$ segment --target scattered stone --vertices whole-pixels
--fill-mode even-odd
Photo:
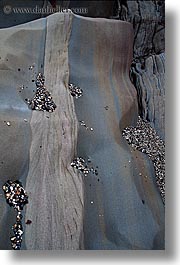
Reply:
[[[24,85],[20,85],[22,86],[19,86],[20,91],[18,92],[21,92],[21,90],[24,90]]]
[[[83,173],[85,177],[91,172],[92,173],[96,175],[98,175],[98,173],[97,169],[96,169],[91,165],[91,161],[88,157],[87,162],[82,157],[78,157],[74,159],[73,160],[71,164],[71,166],[77,169]]]
[[[32,221],[28,219],[26,222],[27,225],[29,225],[33,222]]]
[[[6,122],[7,126],[11,126],[11,123],[8,121]]]
[[[36,92],[34,97],[32,100],[28,99],[25,99],[32,110],[37,110],[42,111],[53,112],[56,108],[57,107],[53,100],[51,95],[45,87],[44,82],[45,84],[45,78],[42,73],[38,73],[37,77],[36,78]]]
[[[148,155],[149,157],[152,161],[154,165],[157,185],[160,191],[161,196],[164,203],[165,203],[165,145],[164,141],[160,139],[155,130],[151,126],[149,122],[145,121],[144,121],[139,115],[138,120],[136,127],[129,126],[123,130],[122,135],[133,148],[138,150]],[[143,175],[140,172],[139,175]]]
[[[22,216],[21,211],[22,213],[23,208],[28,202],[28,197],[25,190],[24,189],[21,182],[17,180],[15,181],[8,180],[3,186],[2,188],[4,192],[4,193],[7,203],[17,211],[16,222],[12,227],[12,228],[14,235],[14,236],[10,238],[12,247],[15,250],[20,250],[22,241],[23,230],[22,223]]]
[[[29,69],[29,70],[33,70],[35,66],[35,64],[34,64],[30,66]]]
[[[79,87],[71,83],[69,85],[69,90],[71,95],[77,99],[81,97],[82,95],[83,97],[83,90]]]
[[[94,129],[92,127],[90,128],[86,125],[84,121],[82,120],[83,121],[79,121],[81,126],[85,127],[87,131],[88,130],[93,131]]]

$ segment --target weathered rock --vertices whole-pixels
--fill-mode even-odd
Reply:
[[[3,156],[8,162],[8,166],[2,166],[1,179],[3,181],[16,170],[16,178],[22,178],[29,197],[29,202],[26,212],[26,220],[31,220],[31,224],[25,227],[25,242],[24,249],[76,249],[85,247],[85,249],[164,249],[164,207],[156,186],[153,165],[145,155],[131,149],[122,137],[121,132],[124,127],[136,124],[138,113],[136,91],[129,78],[129,73],[133,52],[133,32],[132,27],[129,23],[115,20],[85,18],[67,14],[56,14],[47,18],[32,22],[9,29],[0,30],[1,39],[3,43],[0,51],[4,55],[0,65],[3,79],[0,89],[1,97],[1,122],[7,127],[1,126],[0,136],[2,140],[0,146]],[[47,86],[58,108],[46,118],[46,113],[35,111],[31,112],[24,101],[25,97],[32,95],[33,87],[32,82],[28,79],[27,70],[32,63],[36,63],[39,69],[43,66]],[[83,184],[80,174],[69,165],[75,155],[90,158],[94,167],[98,166],[98,176],[90,175],[84,180],[85,188],[85,197],[83,197]],[[5,201],[0,209],[1,213],[0,226],[5,232],[1,247],[8,236],[8,231],[4,229],[13,219],[7,211]],[[68,89],[69,80],[83,89],[83,96],[75,101],[75,107]],[[78,120],[84,120],[94,131],[86,130],[82,125],[77,136]],[[28,89],[17,97],[16,85],[27,84]],[[4,124],[4,115],[9,115],[7,121],[11,121],[11,127]],[[151,65],[151,61],[146,61],[147,66]],[[11,153],[12,141],[15,143]],[[15,150],[22,156],[16,156]],[[84,241],[82,237],[82,230],[84,230]],[[27,128],[22,126],[22,124],[27,124]],[[68,69],[68,62],[70,69],[70,75]],[[24,123],[24,117],[28,122]],[[7,97],[12,100],[7,101]],[[7,177],[3,173],[8,173]]]
[[[139,112],[143,119],[147,119],[156,130],[162,139],[164,139],[165,133],[165,57],[164,53],[165,45],[165,1],[151,1],[153,0],[145,1],[130,1],[126,0],[124,1],[119,1],[119,18],[123,20],[128,21],[133,24],[134,32],[133,62],[131,68],[131,79],[137,90],[139,107]]]
[[[123,1],[119,1],[119,19],[131,22],[133,24],[134,32],[134,60],[142,60],[149,56],[153,54],[158,54],[164,52],[165,46],[165,15],[164,11],[165,1],[154,1],[150,0],[146,1],[140,1],[136,0],[132,1],[127,0]]]
[[[158,55],[153,55],[146,58],[143,64],[139,62],[132,65],[131,70],[131,77],[136,87],[138,95],[139,110],[142,118],[150,122],[153,127],[155,128],[159,135],[164,141],[165,137],[165,82],[164,78],[165,74],[165,55],[166,54],[162,53]]]
[[[75,112],[73,98],[68,91],[68,41],[71,30],[71,24],[72,14],[56,14],[47,18],[20,25],[16,27],[0,30],[1,45],[0,50],[0,73],[1,77],[0,92],[0,180],[1,187],[9,179],[22,181],[29,197],[29,201],[26,211],[24,220],[32,220],[30,225],[24,224],[24,233],[22,249],[71,249],[78,249],[83,247],[83,184],[81,176],[73,170],[70,164],[76,153],[78,123]],[[46,84],[56,102],[57,107],[53,113],[34,111],[30,110],[24,98],[32,98],[35,87],[30,67],[34,63],[36,73],[43,71],[46,78]],[[1,195],[0,220],[0,229],[2,234],[0,240],[0,248],[11,249],[9,236],[15,217],[13,210],[6,203],[5,198]],[[4,121],[11,122],[9,127]],[[23,85],[23,90],[18,89]]]

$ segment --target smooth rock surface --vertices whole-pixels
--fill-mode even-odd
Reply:
[[[29,66],[36,62],[37,68],[40,68],[43,61],[44,50],[41,44],[45,39],[45,20],[41,20],[36,22],[35,28],[32,23],[7,29],[0,29],[0,113],[0,188],[9,179],[14,180],[19,179],[25,185],[29,164],[29,150],[31,143],[31,131],[29,123],[24,121],[25,118],[28,122],[31,117],[31,113],[24,99],[33,95],[33,89],[35,89],[35,85],[32,81],[32,74],[29,70]],[[2,207],[0,217],[0,226],[2,231],[4,231],[1,237],[4,240],[0,240],[0,248],[11,249],[9,237],[11,232],[11,227],[15,221],[15,214],[13,208],[10,208],[6,203],[2,189],[1,191],[2,195],[0,198]],[[20,88],[23,84],[25,88],[22,91]],[[10,126],[6,125],[9,121]]]
[[[155,179],[153,166],[147,157],[139,152],[131,149],[122,137],[121,130],[128,125],[135,125],[138,113],[136,91],[129,78],[129,71],[132,59],[133,37],[133,30],[131,24],[122,21],[102,19],[93,19],[74,16],[69,48],[70,82],[81,87],[85,94],[75,102],[77,116],[79,120],[84,120],[87,125],[94,128],[93,132],[89,132],[83,127],[79,127],[78,144],[78,155],[87,159],[89,157],[92,162],[94,167],[98,165],[98,176],[91,175],[85,178],[85,206],[84,229],[84,239],[85,249],[164,249],[164,207],[155,183]]]

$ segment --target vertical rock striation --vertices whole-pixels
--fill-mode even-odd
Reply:
[[[134,32],[134,48],[133,61],[131,69],[131,78],[137,90],[139,106],[139,112],[142,118],[150,122],[152,126],[156,129],[161,138],[164,140],[165,136],[165,100],[164,102],[165,94],[164,82],[165,66],[164,68],[165,61],[165,57],[164,53],[165,47],[165,1],[154,1],[150,0],[146,1],[140,1],[136,0],[132,1],[124,0],[126,1],[118,1],[119,5],[119,19],[127,21],[133,24]]]
[[[30,151],[30,155],[29,170],[26,182],[26,189],[29,194],[29,203],[26,213],[26,218],[32,220],[32,224],[26,228],[26,245],[27,249],[40,249],[44,250],[57,249],[67,249],[65,250],[79,249],[82,244],[82,229],[83,207],[83,185],[81,176],[74,173],[70,163],[75,155],[76,149],[78,123],[75,115],[73,99],[68,90],[68,58],[67,54],[68,50],[68,42],[71,26],[71,14],[56,14],[47,18],[47,22],[45,48],[44,73],[46,80],[46,85],[54,100],[57,107],[53,113],[33,111],[30,123],[32,134],[32,139]]]

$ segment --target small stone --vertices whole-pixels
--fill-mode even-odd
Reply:
[[[32,221],[28,219],[26,222],[27,225],[29,225],[33,222]]]
[[[72,96],[76,98],[77,99],[81,97],[82,95],[83,97],[83,90],[79,87],[78,87],[73,84],[69,84],[69,90]]]
[[[34,64],[30,66],[29,69],[29,70],[33,70],[35,66]]]
[[[8,121],[6,122],[7,126],[11,126],[11,123]]]
[[[21,85],[19,88],[19,89],[24,90],[24,85]]]

